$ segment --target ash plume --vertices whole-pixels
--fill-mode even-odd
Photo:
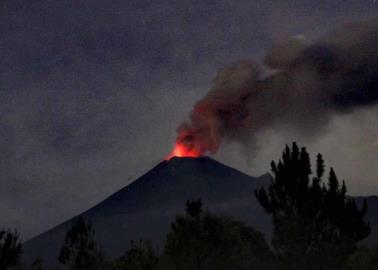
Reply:
[[[311,43],[298,36],[277,44],[270,49],[265,56],[264,63],[271,71],[269,76],[263,76],[262,68],[248,61],[239,61],[228,66],[219,71],[208,94],[195,104],[188,121],[182,124],[177,130],[177,143],[185,144],[188,148],[196,150],[203,154],[217,152],[222,142],[245,142],[254,140],[257,132],[267,128],[284,127],[309,136],[316,136],[324,131],[331,117],[336,114],[352,113],[357,108],[375,105],[378,101],[378,18],[370,21],[350,24],[316,41]]]

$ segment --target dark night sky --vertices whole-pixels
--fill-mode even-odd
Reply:
[[[286,36],[301,35],[313,39],[344,23],[372,18],[378,16],[378,5],[374,0],[314,1],[245,1],[169,1],[137,1],[23,0],[1,0],[0,5],[0,111],[0,226],[17,228],[26,239],[86,209],[125,185],[156,164],[169,152],[175,137],[175,129],[187,115],[194,103],[206,93],[218,69],[230,62],[240,59],[260,60],[263,53],[276,40]],[[291,134],[290,130],[266,131],[259,141],[260,152],[245,154],[249,151],[237,145],[226,145],[215,158],[253,175],[268,171],[270,159],[277,158],[284,144],[296,140],[307,145],[311,151],[323,152],[327,161],[346,179],[352,194],[378,194],[377,174],[378,142],[376,121],[378,106],[333,119],[328,132],[316,140],[311,140]],[[337,152],[333,147],[336,142],[340,146]]]

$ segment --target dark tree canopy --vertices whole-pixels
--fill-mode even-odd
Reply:
[[[378,247],[372,248],[362,247],[364,248],[361,248],[354,254],[349,258],[346,264],[343,269],[344,270],[377,270],[378,268]]]
[[[40,257],[39,257],[34,260],[34,261],[31,265],[30,269],[33,270],[46,270],[46,267],[44,266],[43,259]]]
[[[1,230],[0,233],[0,270],[7,269],[10,267],[16,266],[20,263],[19,262],[22,252],[22,244],[20,243],[18,233],[7,230]]]
[[[154,252],[149,241],[141,241],[137,242],[131,242],[131,248],[127,251],[125,255],[118,258],[114,261],[113,269],[118,270],[130,269],[131,270],[151,270],[156,269],[159,261],[158,256]]]
[[[294,142],[291,149],[287,146],[278,164],[273,161],[271,165],[273,174],[271,185],[267,189],[263,188],[256,192],[256,197],[267,213],[272,215],[274,229],[272,239],[272,245],[276,255],[288,269],[336,269],[356,250],[357,242],[368,236],[370,232],[370,227],[364,220],[367,209],[366,200],[360,209],[353,198],[347,198],[345,183],[340,184],[333,169],[330,170],[327,183],[324,183],[323,175],[325,171],[322,156],[318,154],[315,175],[312,174],[309,156],[305,148],[300,149]]]
[[[102,269],[104,262],[104,256],[94,238],[95,233],[90,222],[85,220],[80,216],[71,227],[66,234],[65,242],[60,251],[59,258],[58,258],[60,263],[63,264],[66,269],[75,270],[91,270]]]
[[[172,225],[171,230],[167,237],[163,258],[165,265],[164,269],[197,270],[204,269],[208,270],[259,269],[271,269],[273,262],[273,256],[262,234],[256,231],[252,228],[240,222],[224,217],[212,214],[202,209],[202,204],[199,199],[198,201],[187,202],[187,210],[185,215],[178,216]]]

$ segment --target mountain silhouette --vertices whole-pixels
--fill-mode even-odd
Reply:
[[[166,235],[170,228],[170,224],[174,219],[176,215],[185,211],[185,202],[189,199],[201,198],[206,208],[213,212],[234,217],[253,225],[256,229],[265,232],[270,232],[269,219],[264,213],[254,196],[254,190],[269,183],[270,176],[267,174],[256,178],[247,175],[207,157],[195,158],[179,158],[175,157],[167,161],[163,161],[147,173],[87,211],[81,214],[92,222],[96,233],[96,237],[108,255],[115,256],[122,255],[130,247],[130,240],[149,239],[157,249],[161,248]],[[31,262],[40,255],[49,264],[56,263],[60,247],[63,243],[66,232],[75,217],[35,237],[24,244],[24,262]]]
[[[254,177],[247,175],[207,157],[193,158],[179,158],[175,157],[167,161],[163,161],[144,175],[85,212],[35,237],[24,244],[24,262],[29,263],[41,256],[48,265],[56,264],[59,251],[64,241],[65,233],[75,219],[81,215],[90,220],[95,228],[96,238],[109,256],[113,257],[123,255],[130,246],[130,240],[149,239],[155,248],[161,249],[166,235],[170,228],[170,224],[174,219],[176,215],[185,211],[185,204],[187,200],[201,198],[206,208],[214,213],[223,214],[245,222],[265,234],[268,239],[271,231],[271,221],[255,198],[254,191],[263,186],[268,186],[270,179],[270,175],[266,174],[259,177]],[[372,229],[372,233],[365,243],[373,245],[378,245],[378,234],[374,231],[378,230],[378,196],[367,197],[369,206],[368,216]],[[357,202],[362,203],[363,197],[358,197]]]

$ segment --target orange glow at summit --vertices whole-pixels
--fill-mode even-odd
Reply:
[[[196,158],[201,156],[201,152],[194,148],[190,148],[184,144],[181,144],[176,142],[176,143],[173,150],[166,158],[166,160],[168,160],[174,157],[192,157]]]

